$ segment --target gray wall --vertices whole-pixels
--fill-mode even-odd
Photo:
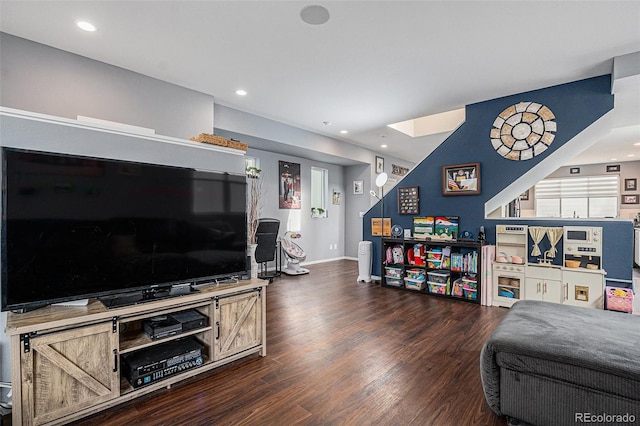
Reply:
[[[2,106],[74,119],[79,115],[155,129],[157,134],[187,139],[202,132],[211,133],[213,129],[214,100],[212,96],[207,95],[87,58],[49,47],[4,33],[0,33],[0,101]]]

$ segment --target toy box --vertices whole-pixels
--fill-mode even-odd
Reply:
[[[622,288],[607,286],[605,291],[606,297],[606,306],[607,310],[619,311],[622,312],[632,313],[633,309],[633,291],[629,288]]]

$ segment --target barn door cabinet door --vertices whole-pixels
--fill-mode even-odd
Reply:
[[[215,298],[215,350],[214,357],[216,361],[236,354],[257,346],[262,343],[262,292],[260,288],[250,292],[223,297]]]
[[[117,333],[113,332],[111,322],[47,334],[46,333],[29,336],[21,354],[22,381],[21,386],[23,424],[41,424],[53,421],[64,416],[118,397],[120,390],[120,377],[117,361]]]

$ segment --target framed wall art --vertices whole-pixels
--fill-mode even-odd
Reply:
[[[332,196],[332,204],[336,205],[340,205],[342,200],[342,195],[340,191],[336,189],[333,189]]]
[[[620,165],[607,165],[606,168],[606,172],[620,172]]]
[[[419,186],[412,186],[410,187],[402,187],[398,189],[398,214],[412,214],[414,215],[419,214]]]
[[[300,163],[292,163],[283,161],[279,161],[279,209],[301,209],[301,195],[300,168]]]
[[[376,160],[375,169],[376,174],[382,173],[384,170],[384,158],[382,157],[376,156]]]
[[[580,168],[578,167],[574,167],[570,168],[570,174],[580,174]]]
[[[529,200],[529,189],[526,190],[526,191],[522,193],[519,197],[520,200],[525,201]]]
[[[631,178],[629,179],[625,179],[624,182],[624,190],[627,191],[633,191],[637,190],[637,179],[635,178]]]
[[[480,162],[472,163],[442,166],[442,195],[473,195],[480,194]]]
[[[360,195],[364,193],[364,184],[363,180],[355,180],[357,181],[353,181],[353,194]]]
[[[620,196],[622,197],[621,203],[624,204],[640,204],[639,195],[637,194],[632,194],[630,195],[624,195]]]

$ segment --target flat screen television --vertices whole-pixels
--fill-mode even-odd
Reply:
[[[49,304],[98,297],[108,306],[138,303],[146,299],[180,294],[179,289],[190,291],[198,284],[244,275],[247,268],[246,255],[247,228],[246,211],[246,178],[241,175],[100,158],[2,148],[1,309],[19,312]]]

